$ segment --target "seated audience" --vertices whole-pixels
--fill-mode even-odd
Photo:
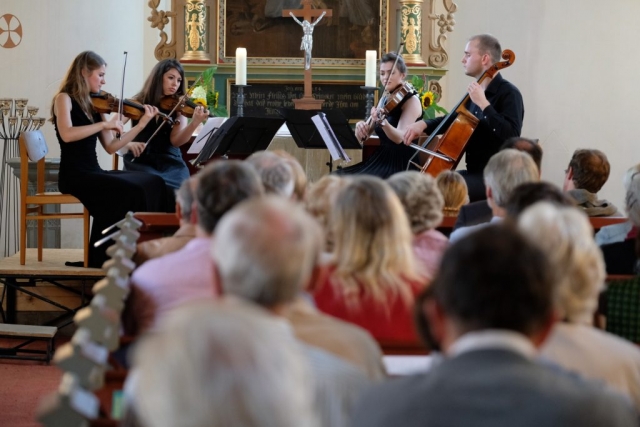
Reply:
[[[513,228],[502,225],[492,225],[478,231],[451,246],[444,256],[440,270],[420,308],[429,332],[424,338],[443,351],[446,357],[427,373],[403,378],[378,386],[364,396],[356,408],[352,425],[356,427],[400,426],[407,427],[438,426],[517,426],[521,427],[556,426],[637,426],[637,414],[624,398],[556,367],[545,366],[536,361],[536,351],[544,342],[554,322],[552,293],[554,276],[551,265],[543,253]]]
[[[457,217],[461,207],[469,203],[469,198],[467,186],[462,175],[455,171],[446,170],[437,175],[436,183],[444,199],[444,203],[443,212],[444,216],[453,217]]]
[[[313,291],[317,306],[321,311],[365,328],[379,341],[413,342],[417,341],[412,316],[413,297],[428,283],[428,275],[415,256],[412,245],[413,237],[407,217],[398,198],[388,184],[379,178],[364,175],[351,178],[348,184],[339,192],[330,216],[330,230],[335,242],[327,278]]]
[[[473,232],[492,223],[501,221],[506,215],[505,204],[515,188],[526,182],[539,182],[539,171],[531,156],[524,152],[513,149],[506,149],[500,151],[491,157],[483,173],[487,198],[486,203],[491,209],[492,216],[491,221],[456,229],[450,234],[450,241],[455,242],[467,236]]]
[[[443,198],[433,177],[416,171],[405,171],[393,175],[386,180],[399,198],[409,219],[411,228],[414,235],[413,244],[416,255],[418,259],[426,269],[425,271],[430,278],[434,277],[440,263],[442,256],[448,245],[448,238],[435,228],[442,222]]]
[[[539,182],[530,182],[524,183],[515,188],[505,204],[506,216],[514,220],[528,207],[538,202],[545,201],[558,206],[575,206],[574,201],[569,196],[562,192],[560,188],[555,185],[548,182],[541,181]]]
[[[593,230],[585,214],[574,207],[559,207],[543,201],[534,205],[524,211],[518,219],[518,227],[526,235],[547,255],[556,274],[555,287],[555,307],[561,321],[555,325],[553,331],[541,350],[541,356],[550,360],[569,370],[577,372],[586,377],[600,380],[632,399],[638,409],[640,409],[640,348],[621,338],[593,327],[593,317],[597,307],[599,295],[604,283],[605,271],[602,255],[593,238]]]
[[[638,208],[634,202],[638,198],[630,197],[625,198],[625,210],[628,220],[622,223],[605,226],[598,231],[595,236],[596,243],[601,246],[606,244],[613,243],[622,242],[632,235],[636,235],[636,227],[632,221],[630,212],[634,208]],[[628,194],[632,181],[636,179],[640,178],[640,163],[626,170],[623,181],[625,195]],[[640,213],[638,213],[638,217],[640,220]],[[635,222],[640,224],[640,221]]]
[[[322,241],[320,227],[299,207],[280,197],[272,196],[241,204],[222,219],[216,228],[212,251],[220,281],[225,294],[255,303],[275,316],[282,316],[310,281],[321,251]],[[319,348],[315,344],[323,341],[324,337],[308,337],[310,345],[301,345],[311,367],[313,378],[310,384],[315,390],[315,407],[323,426],[347,426],[353,403],[360,395],[368,381],[362,370],[342,359]],[[294,322],[292,332],[296,333],[296,326]]]
[[[601,248],[604,256],[607,274],[614,275],[625,275],[640,274],[640,236],[637,231],[640,227],[640,172],[632,172],[637,169],[640,169],[640,164],[630,170],[625,177],[625,186],[627,190],[625,197],[625,204],[629,221],[616,227],[614,232],[607,230],[610,237],[613,242],[601,245]],[[625,230],[629,230],[624,238],[622,238]]]
[[[192,210],[194,202],[193,191],[195,184],[195,179],[188,179],[183,181],[180,187],[176,192],[175,214],[179,221],[180,226],[173,236],[150,240],[138,244],[136,253],[132,260],[139,266],[150,259],[159,257],[178,250],[185,246],[195,235],[195,215],[192,216]]]
[[[274,150],[273,153],[283,158],[290,167],[294,177],[294,187],[292,199],[301,202],[305,199],[305,195],[308,183],[306,173],[298,159],[291,154],[283,150]]]
[[[461,207],[454,225],[454,230],[459,228],[483,223],[490,222],[493,216],[491,207],[487,204],[486,200],[481,200]],[[541,174],[542,150],[540,146],[535,140],[519,137],[513,137],[506,140],[500,148],[500,151],[508,149],[514,149],[529,154],[533,160],[538,170],[538,179],[533,181],[538,181]]]
[[[304,202],[305,209],[322,227],[326,242],[325,247],[325,251],[332,251],[332,239],[330,234],[329,217],[332,208],[335,203],[336,197],[338,193],[348,182],[348,178],[343,177],[336,175],[325,175],[316,182],[311,185],[306,194]]]
[[[210,302],[201,301],[178,308],[164,319],[158,333],[148,335],[135,350],[135,370],[132,396],[134,412],[141,427],[170,427],[185,426],[194,427],[227,426],[257,427],[267,426],[290,427],[319,427],[313,408],[313,388],[308,386],[312,380],[304,355],[286,327],[260,310],[238,301]]]
[[[212,234],[217,223],[224,214],[238,203],[248,198],[261,196],[264,191],[259,178],[254,169],[244,162],[232,160],[224,160],[210,164],[196,175],[196,188],[195,193],[197,221],[196,236],[180,250],[149,261],[134,271],[131,280],[131,292],[127,300],[123,318],[123,326],[126,334],[136,336],[152,328],[162,316],[172,309],[188,301],[214,297],[220,293],[215,283],[213,262],[210,255],[210,249]]]
[[[294,198],[295,180],[294,172],[286,159],[272,152],[264,151],[259,151],[250,155],[245,161],[255,168],[262,181],[266,194],[276,194],[288,198]]]
[[[577,205],[584,209],[588,216],[604,216],[619,215],[616,207],[611,203],[603,199],[598,199],[597,194],[608,179],[610,172],[610,165],[605,154],[599,150],[593,149],[579,149],[574,152],[565,174],[563,189],[571,197],[576,201]]]

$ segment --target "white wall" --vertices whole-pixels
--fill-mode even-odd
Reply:
[[[577,0],[539,0],[533,1],[495,0],[473,1],[457,0],[458,8],[455,31],[449,35],[450,71],[444,81],[445,89],[443,104],[449,108],[461,99],[470,79],[464,75],[460,62],[467,37],[479,33],[491,33],[501,41],[502,47],[512,49],[516,55],[516,63],[501,73],[521,90],[525,105],[525,117],[522,135],[540,139],[544,150],[543,167],[543,179],[561,185],[566,167],[574,150],[578,148],[597,148],[606,153],[611,164],[611,177],[599,194],[623,209],[624,197],[621,181],[624,171],[640,161],[640,150],[634,117],[640,91],[636,88],[640,66],[640,59],[635,51],[640,35],[640,28],[636,21],[640,14],[640,3],[636,0],[620,0],[604,2]]]

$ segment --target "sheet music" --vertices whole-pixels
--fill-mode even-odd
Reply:
[[[188,150],[187,153],[192,154],[199,154],[209,138],[227,119],[226,117],[215,117],[213,118],[209,118]]]
[[[350,162],[351,158],[346,153],[340,144],[329,124],[324,113],[320,112],[319,113],[311,118],[311,119],[318,130],[334,161],[340,159],[344,160],[346,162]]]

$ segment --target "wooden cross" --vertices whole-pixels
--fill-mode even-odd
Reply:
[[[306,110],[317,109],[321,109],[324,100],[314,98],[312,94],[312,72],[311,67],[304,70],[304,93],[302,98],[293,100],[296,109],[302,109]],[[297,17],[312,23],[325,11],[325,17],[332,17],[332,9],[312,9],[312,0],[301,0],[302,9],[284,9],[282,17],[290,17],[290,13]]]

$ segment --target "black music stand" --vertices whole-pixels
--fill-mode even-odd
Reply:
[[[311,118],[321,112],[325,114],[326,118],[338,141],[343,149],[362,149],[362,146],[357,139],[347,119],[340,110],[308,110],[280,109],[279,114],[284,118],[292,136],[296,144],[299,148],[310,149],[327,149],[327,147]],[[331,173],[333,164],[331,158],[327,164]]]
[[[257,151],[266,150],[277,132],[284,123],[284,119],[274,118],[242,117],[235,116],[224,122],[209,138],[193,163],[196,166],[205,162],[214,156],[220,156],[243,159]]]

